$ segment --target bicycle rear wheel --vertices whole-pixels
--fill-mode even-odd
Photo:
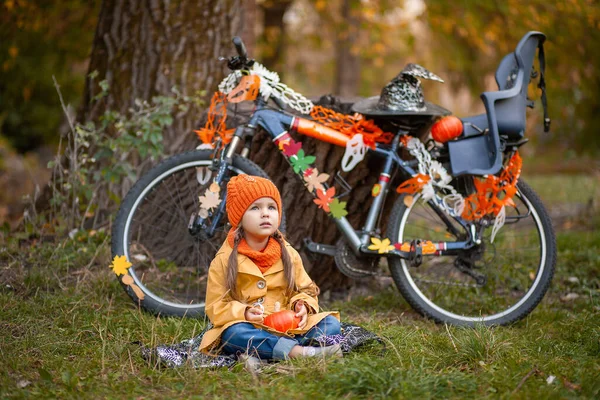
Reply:
[[[492,227],[486,228],[480,245],[457,256],[424,256],[420,267],[411,267],[404,259],[389,258],[392,276],[400,292],[414,309],[437,322],[472,326],[477,323],[489,325],[502,325],[511,323],[528,315],[542,299],[550,284],[554,271],[556,259],[556,243],[551,221],[541,201],[530,187],[521,180],[517,184],[518,192],[513,199],[516,207],[506,207],[506,223],[499,231],[493,243],[490,242]],[[430,240],[434,242],[448,242],[464,240],[468,233],[455,221],[450,218],[455,230],[454,235],[429,203],[421,201],[416,195],[410,207],[404,204],[404,196],[396,200],[388,226],[388,236],[392,241],[403,242],[419,239]],[[463,260],[472,261],[466,274]],[[485,282],[477,283],[475,277],[483,277]]]
[[[131,264],[128,273],[142,293],[136,293],[133,286],[121,282],[129,296],[145,310],[162,315],[195,317],[204,315],[206,289],[208,268],[216,253],[223,243],[230,227],[225,214],[217,224],[215,234],[209,237],[202,232],[194,238],[188,231],[190,216],[198,210],[199,198],[212,182],[212,172],[207,167],[211,165],[211,151],[197,150],[170,157],[152,169],[135,184],[125,198],[118,212],[112,231],[112,257],[124,255]],[[231,176],[243,173],[268,178],[265,172],[248,159],[235,156],[230,171]],[[220,197],[224,202],[226,190],[225,183],[221,185]],[[215,222],[208,218],[208,224]]]

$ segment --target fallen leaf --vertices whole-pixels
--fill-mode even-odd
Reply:
[[[126,274],[124,276],[123,274],[122,280],[121,278],[122,283],[126,285],[130,285],[134,283],[134,281],[132,277],[130,275]]]
[[[21,390],[22,389],[30,385],[31,383],[30,381],[26,380],[20,380],[17,384],[17,388],[18,386]]]
[[[581,385],[573,383],[564,378],[562,378],[563,385],[568,389],[571,390],[579,390],[581,389]]]
[[[413,196],[407,195],[406,194],[403,201],[405,206],[407,207],[411,207],[413,203],[414,199]]]
[[[575,300],[580,297],[579,294],[575,293],[569,293],[565,295],[560,297],[560,300],[564,302],[572,301]]]

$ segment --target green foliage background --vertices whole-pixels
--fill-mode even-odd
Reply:
[[[83,94],[84,79],[87,72],[87,60],[90,53],[101,0],[63,0],[59,1],[43,0],[32,1],[20,0],[1,0],[0,5],[0,134],[6,137],[14,148],[23,152],[47,144],[57,143],[59,138],[58,129],[63,117],[58,96],[52,79],[53,74],[59,83],[66,102],[76,106]]]
[[[548,97],[553,125],[552,141],[560,148],[597,154],[600,148],[594,129],[600,120],[599,78],[595,66],[600,65],[600,56],[596,49],[600,43],[600,7],[592,0],[527,1],[509,0],[498,2],[431,0],[402,2],[382,0],[363,1],[355,0],[295,0],[290,7],[300,18],[301,31],[286,34],[285,42],[285,79],[288,84],[309,95],[323,94],[330,91],[335,69],[335,44],[353,30],[361,32],[351,51],[361,60],[360,95],[374,95],[408,62],[420,62],[432,70],[445,72],[445,78],[456,88],[468,87],[475,99],[485,88],[485,80],[496,68],[503,55],[513,50],[521,36],[529,30],[540,30],[549,37],[546,44]],[[59,83],[66,102],[76,107],[82,96],[87,64],[100,7],[100,0],[70,0],[56,1],[0,0],[0,135],[8,139],[11,146],[22,152],[59,141],[58,127],[64,119],[52,80],[53,74]],[[423,4],[424,11],[407,20],[403,18],[402,5]],[[349,23],[340,14],[344,2],[349,4],[354,23]],[[269,44],[268,40],[260,43],[257,60],[269,54]],[[411,27],[419,22],[429,36],[425,42]]]

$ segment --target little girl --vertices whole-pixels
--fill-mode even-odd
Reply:
[[[205,352],[222,349],[227,354],[248,354],[266,360],[281,360],[304,356],[315,356],[342,355],[339,345],[320,347],[303,346],[318,336],[340,334],[339,312],[319,312],[318,299],[318,288],[305,271],[300,256],[294,248],[285,241],[278,229],[282,211],[280,193],[271,181],[257,176],[240,175],[232,178],[227,186],[226,212],[232,227],[227,238],[210,265],[206,299],[206,313],[214,327],[205,333],[199,349]],[[264,317],[276,311],[278,307],[295,311],[300,320],[298,328],[283,334],[262,324]]]

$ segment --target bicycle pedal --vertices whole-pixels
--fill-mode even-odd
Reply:
[[[328,245],[320,243],[316,243],[309,238],[304,238],[303,242],[306,249],[311,253],[318,254],[322,254],[330,256],[334,256],[336,251],[336,247],[332,245]]]
[[[422,241],[418,239],[411,241],[409,262],[410,262],[412,267],[418,267],[421,265],[423,256]]]

